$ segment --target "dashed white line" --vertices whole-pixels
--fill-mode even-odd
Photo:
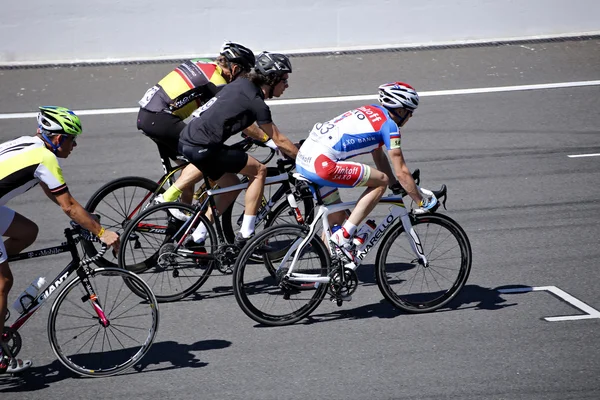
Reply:
[[[480,88],[460,89],[450,90],[428,91],[418,92],[421,97],[447,96],[456,95],[508,92],[519,91],[570,88],[592,86],[600,86],[600,80],[594,80],[590,81],[561,82],[555,83],[509,86]],[[377,95],[355,95],[351,96],[344,96],[280,100],[266,101],[271,106],[307,104],[339,102],[368,101],[377,99]],[[73,110],[79,115],[100,115],[130,113],[138,112],[139,108],[135,107],[133,108],[99,109],[85,110]],[[36,116],[37,112],[29,112],[25,113],[18,113],[0,114],[0,120],[5,119],[31,118]]]

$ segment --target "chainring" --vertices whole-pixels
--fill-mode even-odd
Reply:
[[[20,334],[15,330],[9,327],[5,326],[3,331],[1,341],[2,339],[2,346],[8,349],[13,357],[16,357],[20,351],[22,346],[22,340]]]

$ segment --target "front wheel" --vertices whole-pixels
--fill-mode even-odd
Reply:
[[[186,204],[173,202],[156,205],[149,208],[140,214],[130,222],[121,237],[121,244],[119,252],[119,267],[139,274],[150,286],[159,302],[167,302],[179,300],[195,292],[208,278],[216,262],[216,253],[219,246],[217,237],[213,227],[204,215],[197,215],[195,208]],[[195,225],[190,232],[202,223],[207,226],[208,234],[203,244],[182,245],[178,243],[187,240],[183,236],[187,230],[188,222],[177,219],[173,215],[190,218],[197,218]],[[135,291],[136,287],[130,287]]]
[[[441,214],[418,215],[411,223],[421,242],[423,251],[429,263],[427,266],[421,264],[417,256],[412,249],[407,234],[400,222],[384,237],[376,259],[376,280],[380,290],[386,299],[399,309],[411,313],[421,313],[433,311],[445,305],[453,299],[464,286],[470,273],[472,258],[470,243],[463,229],[453,219]]]
[[[247,243],[239,255],[234,268],[233,279],[233,289],[236,300],[245,314],[258,323],[271,326],[279,326],[292,324],[309,315],[320,304],[327,292],[328,283],[289,281],[285,276],[291,265],[294,256],[298,250],[298,245],[307,235],[307,230],[297,225],[276,225],[261,232]],[[326,277],[331,262],[327,248],[319,237],[314,238],[302,249],[293,271],[297,273],[306,274],[314,278]],[[261,254],[259,262],[253,261],[257,254]],[[275,271],[274,277],[269,271]]]
[[[122,177],[114,180],[106,184],[96,191],[89,200],[85,207],[88,212],[98,215],[101,223],[106,229],[122,233],[127,223],[150,204],[156,195],[164,192],[164,188],[159,186],[156,182],[142,177]],[[87,255],[92,258],[98,253],[101,243],[83,240],[82,244]],[[100,267],[117,267],[117,260],[108,253],[103,257],[94,262]]]
[[[74,279],[61,290],[52,307],[48,322],[48,333],[52,349],[62,364],[70,370],[78,374],[91,377],[102,377],[116,374],[138,363],[148,351],[155,338],[159,323],[158,307],[156,299],[147,284],[133,273],[117,268],[98,268]],[[139,294],[133,294],[128,288],[129,284],[138,287]]]

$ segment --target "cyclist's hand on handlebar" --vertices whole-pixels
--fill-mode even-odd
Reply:
[[[415,214],[424,214],[436,209],[438,205],[438,201],[435,195],[431,191],[424,189],[420,189],[421,193],[423,197],[422,201],[418,205],[418,207],[413,210]]]
[[[118,252],[120,245],[120,241],[119,236],[116,232],[108,230],[105,230],[101,237],[99,237],[100,241],[111,247],[113,247],[113,252]]]
[[[274,139],[269,139],[268,141],[264,142],[264,145],[276,151],[278,151],[278,147],[273,140]]]

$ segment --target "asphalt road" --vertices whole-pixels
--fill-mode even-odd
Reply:
[[[556,287],[599,311],[600,302],[598,261],[600,257],[600,157],[569,158],[569,154],[600,154],[600,86],[582,87],[423,97],[420,108],[403,131],[403,148],[409,167],[422,169],[423,186],[435,188],[444,182],[449,187],[448,214],[459,222],[470,237],[474,257],[472,273],[462,294],[446,308],[430,314],[408,315],[397,312],[381,297],[372,273],[373,254],[359,271],[361,284],[352,301],[340,308],[325,301],[310,319],[285,328],[258,328],[237,306],[231,290],[231,277],[216,274],[193,297],[160,307],[161,325],[156,342],[139,367],[118,376],[98,380],[73,378],[54,357],[47,340],[46,322],[49,306],[35,316],[21,332],[25,343],[20,356],[33,359],[36,365],[21,377],[0,377],[1,400],[55,398],[244,399],[600,399],[600,318],[548,322],[544,317],[582,315],[582,311],[548,291],[509,294],[499,291],[509,287]],[[600,76],[600,41],[589,40],[492,47],[305,57],[293,57],[294,70],[285,99],[374,94],[378,84],[401,79],[424,91],[599,80]],[[134,107],[145,90],[173,68],[173,64],[0,70],[0,114],[35,111],[39,104],[65,105],[76,110]],[[155,146],[135,130],[135,113],[83,116],[85,134],[73,154],[61,164],[72,194],[83,204],[103,183],[120,176],[137,175],[156,178],[162,174]],[[36,188],[8,204],[40,225],[36,248],[58,244],[69,219]],[[327,120],[363,102],[335,102],[273,107],[274,121],[294,140],[302,139],[315,122]],[[11,265],[16,279],[10,302],[38,275],[55,276],[69,260],[55,256]],[[35,133],[35,119],[0,119],[0,140]]]

